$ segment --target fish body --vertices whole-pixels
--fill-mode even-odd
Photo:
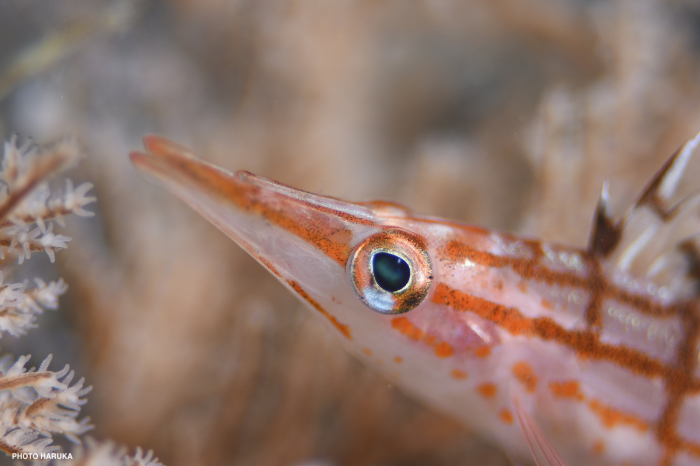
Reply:
[[[595,216],[589,248],[579,249],[486,230],[441,219],[416,215],[400,205],[384,202],[351,203],[302,191],[245,172],[231,173],[200,160],[186,148],[159,137],[145,137],[146,152],[132,152],[131,159],[138,168],[194,208],[248,252],[314,312],[327,322],[349,351],[407,391],[459,419],[520,458],[533,458],[537,464],[700,465],[700,371],[698,367],[700,330],[700,255],[695,241],[677,237],[678,225],[698,202],[697,195],[671,207],[670,200],[699,139],[691,140],[668,161],[626,215],[617,223],[608,216],[605,189]]]

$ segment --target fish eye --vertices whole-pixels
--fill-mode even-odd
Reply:
[[[398,314],[410,311],[422,303],[428,295],[433,276],[432,269],[425,242],[422,238],[414,234],[398,228],[390,228],[369,237],[356,246],[348,262],[348,271],[354,291],[366,306],[378,312],[386,314]]]

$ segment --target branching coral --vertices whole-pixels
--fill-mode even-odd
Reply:
[[[0,181],[2,185],[0,189],[0,258],[4,258],[4,252],[17,252],[19,264],[31,256],[31,251],[45,251],[53,263],[55,259],[54,250],[66,248],[69,237],[53,233],[53,220],[63,226],[63,216],[71,214],[87,217],[94,214],[84,209],[87,204],[96,201],[95,197],[87,196],[87,192],[92,188],[92,183],[83,183],[74,189],[72,182],[66,179],[66,187],[63,193],[51,191],[45,181],[47,177],[70,166],[79,156],[74,142],[69,139],[56,144],[40,154],[36,148],[27,143],[17,148],[15,136],[10,141],[5,143]]]
[[[69,214],[84,216],[93,215],[83,208],[96,199],[86,195],[93,185],[84,183],[74,189],[71,182],[67,181],[64,193],[52,192],[45,182],[49,176],[68,167],[77,159],[78,153],[75,142],[69,139],[56,144],[41,152],[29,142],[19,147],[14,137],[5,144],[0,179],[0,257],[3,266],[10,256],[16,256],[20,264],[31,257],[31,251],[45,251],[53,263],[56,249],[65,249],[70,238],[53,232],[53,221],[63,225],[62,217]],[[20,356],[14,363],[10,357],[0,359],[0,449],[8,453],[43,453],[57,451],[60,447],[52,445],[52,434],[61,433],[74,443],[81,443],[78,436],[92,428],[88,418],[77,420],[80,409],[87,400],[83,398],[92,388],[84,386],[84,378],[71,385],[74,374],[67,365],[60,371],[54,372],[47,370],[52,356],[45,358],[38,369],[24,369],[31,356]],[[4,283],[4,277],[0,272],[0,336],[5,332],[18,336],[35,326],[35,317],[46,309],[57,309],[58,299],[68,289],[62,279],[46,284],[41,278],[35,278],[36,287],[29,288],[27,283]]]
[[[83,388],[83,377],[71,386],[74,372],[69,370],[69,365],[57,373],[46,370],[53,356],[49,355],[42,363],[38,370],[26,371],[24,367],[30,356],[21,356],[13,365],[8,357],[3,360],[4,366],[0,368],[0,448],[9,453],[31,452],[38,453],[57,451],[59,447],[51,445],[53,433],[61,433],[74,442],[80,443],[78,436],[91,429],[88,417],[78,422],[76,419],[81,406],[88,400],[81,398],[90,391],[91,387]]]
[[[6,332],[16,336],[26,333],[26,329],[37,327],[34,323],[36,314],[42,313],[44,308],[51,309],[56,309],[58,304],[58,297],[67,291],[66,285],[61,278],[56,282],[51,282],[47,285],[42,279],[35,278],[38,287],[27,290],[25,283],[4,284],[2,273],[0,273],[0,332]]]
[[[91,438],[87,438],[85,444],[85,448],[78,447],[73,455],[73,459],[55,461],[50,464],[53,466],[74,466],[78,464],[82,466],[163,466],[159,459],[154,456],[152,451],[144,452],[141,448],[137,447],[134,455],[128,455],[126,451],[123,447],[119,447],[110,441],[102,442],[98,442]]]
[[[118,448],[111,442],[99,443],[89,439],[86,448],[78,448],[74,453],[58,454],[60,447],[53,444],[53,434],[60,434],[77,444],[81,443],[79,436],[93,428],[88,417],[78,420],[81,407],[88,401],[84,397],[93,387],[84,387],[84,377],[71,385],[75,374],[67,365],[58,372],[48,371],[52,355],[45,358],[38,368],[24,368],[31,356],[27,355],[14,360],[10,357],[0,358],[0,450],[20,459],[54,459],[53,464],[57,466],[79,463],[84,465],[103,466],[163,466],[150,450],[146,455],[139,447],[133,456],[128,456],[123,448]],[[75,188],[70,180],[66,180],[64,192],[51,191],[46,181],[48,177],[68,167],[77,159],[78,153],[75,142],[67,139],[41,151],[28,142],[18,148],[15,137],[5,144],[0,177],[0,267],[15,255],[19,264],[30,258],[33,251],[45,251],[53,263],[56,250],[65,249],[71,238],[53,232],[54,222],[64,226],[63,217],[72,214],[85,217],[94,215],[84,207],[97,199],[87,195],[92,183],[83,183]],[[40,278],[33,278],[37,286],[29,288],[28,283],[4,283],[4,274],[0,271],[0,338],[4,332],[17,336],[36,326],[35,319],[45,309],[57,309],[59,297],[66,292],[67,286],[61,279],[47,283]]]

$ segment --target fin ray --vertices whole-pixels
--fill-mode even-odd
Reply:
[[[678,188],[692,156],[700,144],[700,132],[673,154],[646,186],[635,203],[617,223],[608,214],[608,200],[607,182],[603,187],[594,218],[588,251],[618,269],[639,276],[645,276],[651,280],[671,283],[674,279],[684,283],[673,285],[676,290],[694,290],[693,294],[700,292],[700,273],[693,273],[694,255],[689,252],[698,250],[693,238],[700,232],[700,220],[691,214],[700,208],[700,190],[692,193],[673,206],[670,203]],[[694,243],[695,249],[689,248]]]
[[[549,441],[542,432],[535,421],[523,407],[520,402],[518,397],[514,393],[512,400],[515,414],[526,442],[531,451],[535,463],[539,466],[566,466],[566,464]]]

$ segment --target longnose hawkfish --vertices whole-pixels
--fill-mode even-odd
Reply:
[[[682,227],[696,218],[687,214],[700,203],[700,192],[676,204],[671,203],[686,166],[700,140],[700,133],[672,156],[619,221],[611,219],[607,191],[604,187],[594,218],[589,247],[582,249],[528,239],[431,217],[419,216],[396,204],[380,201],[352,203],[303,191],[242,171],[233,174],[200,160],[186,148],[158,136],[145,137],[145,151],[131,153],[131,159],[138,168],[195,209],[248,252],[315,313],[325,320],[352,354],[382,372],[407,391],[459,419],[503,447],[510,455],[543,465],[566,464],[637,465],[700,465],[700,253],[698,231]],[[379,354],[385,364],[375,363]]]

